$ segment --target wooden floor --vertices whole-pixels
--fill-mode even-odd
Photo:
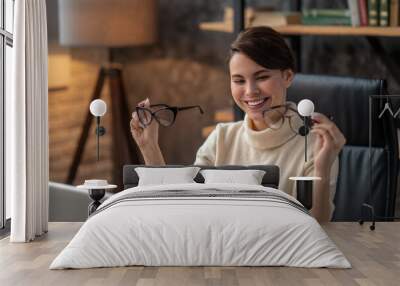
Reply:
[[[48,234],[31,243],[23,244],[9,243],[8,237],[0,241],[0,286],[17,285],[66,285],[70,286],[81,285],[138,285],[142,286],[165,285],[169,286],[188,285],[253,285],[257,286],[266,285],[380,285],[385,286],[400,285],[400,222],[377,223],[376,231],[370,231],[367,225],[360,226],[356,223],[327,223],[324,228],[332,239],[344,253],[352,264],[353,268],[348,270],[334,269],[314,269],[279,267],[131,267],[76,270],[48,270],[50,263],[79,229],[82,223],[50,223]]]

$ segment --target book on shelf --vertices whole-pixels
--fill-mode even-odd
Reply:
[[[390,13],[389,6],[389,0],[380,0],[379,3],[379,26],[383,26],[384,27],[389,25],[389,11]]]
[[[305,9],[302,13],[302,24],[305,25],[342,25],[347,26],[352,25],[351,15],[350,10],[346,9]]]
[[[390,10],[389,20],[389,24],[391,27],[395,27],[399,26],[399,8],[400,10],[399,4],[399,0],[391,0],[390,2],[390,6],[389,10]]]
[[[272,27],[299,24],[301,24],[301,13],[297,12],[280,12],[266,11],[262,11],[254,10],[253,18],[250,22],[250,26],[268,26]]]
[[[347,18],[351,16],[349,9],[303,9],[302,12],[303,16],[311,16],[315,17],[319,16],[330,17],[343,17]]]
[[[360,26],[368,26],[368,13],[367,0],[358,0],[358,6],[360,22]]]
[[[307,17],[303,17],[302,20],[302,24],[304,25],[308,25],[319,26],[317,25],[326,26],[334,25],[343,26],[351,26],[351,18],[345,18],[325,17],[312,17],[314,18]]]
[[[378,0],[368,0],[368,25],[371,26],[378,26],[379,22],[379,16],[378,12],[379,6]]]
[[[359,9],[358,0],[347,0],[350,13],[351,21],[352,26],[355,27],[360,26],[360,16]]]
[[[251,7],[247,7],[244,12],[244,16],[245,24],[247,27],[252,20],[253,20],[254,16],[254,9]],[[233,8],[228,6],[229,7],[225,7],[224,12],[224,21],[225,23],[230,22],[232,22],[234,18],[234,12]]]

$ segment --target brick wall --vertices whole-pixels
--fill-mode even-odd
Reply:
[[[82,131],[82,127],[87,113],[90,101],[97,77],[97,73],[101,65],[107,59],[107,54],[105,49],[70,49],[70,73],[69,81],[62,89],[49,89],[49,148],[50,180],[60,182],[65,182],[67,178],[69,169]],[[110,115],[103,118],[101,123],[107,128],[107,135],[101,138],[100,142],[101,146],[100,161],[96,160],[96,139],[94,131],[94,120],[89,133],[89,137],[74,184],[80,184],[83,180],[96,177],[111,180],[110,175],[111,165],[110,156],[111,152],[110,147],[111,140]],[[109,103],[109,91],[107,82],[102,93],[102,99]],[[57,73],[57,69],[48,71]]]
[[[212,124],[214,113],[216,109],[229,105],[231,100],[229,94],[227,75],[223,70],[204,64],[186,59],[175,59],[161,58],[124,62],[124,76],[130,112],[139,101],[149,97],[153,103],[166,103],[179,106],[188,105],[201,105],[206,113],[202,117],[196,109],[179,113],[174,126],[160,129],[160,145],[167,162],[171,164],[188,164],[193,163],[196,151],[203,141],[200,130],[205,126]],[[50,177],[52,181],[65,182],[80,136],[96,80],[98,69],[106,57],[106,50],[78,49],[71,49],[71,67],[70,82],[66,89],[49,91],[50,165]],[[111,107],[107,82],[102,95],[109,108],[108,112],[102,119],[102,123],[107,129],[106,135],[101,138],[101,157],[98,163],[96,159],[96,145],[93,122],[74,184],[80,184],[84,179],[95,178],[103,178],[111,181],[112,162],[111,158],[112,152],[116,151],[112,144]]]

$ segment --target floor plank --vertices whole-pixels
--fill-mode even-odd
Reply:
[[[352,264],[353,269],[316,269],[281,267],[145,267],[141,266],[76,270],[62,270],[52,271],[48,269],[51,262],[68,243],[81,226],[81,223],[49,223],[49,233],[30,243],[9,243],[8,237],[0,241],[0,285],[64,285],[68,286],[77,285],[125,285],[148,286],[178,286],[183,285],[206,286],[225,285],[236,286],[293,285],[315,286],[320,285],[360,285],[364,286],[377,285],[399,285],[397,279],[400,272],[400,222],[395,222],[377,223],[375,231],[370,231],[367,225],[360,226],[356,223],[328,223],[323,226],[330,237],[344,253]]]

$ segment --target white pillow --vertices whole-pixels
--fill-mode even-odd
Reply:
[[[138,186],[155,185],[174,184],[195,183],[194,179],[201,168],[197,167],[190,167],[160,168],[156,168],[136,167],[135,170],[139,177]]]
[[[243,170],[223,170],[211,169],[201,170],[200,172],[204,178],[206,183],[229,183],[244,184],[257,185],[261,185],[264,176],[266,172],[262,170],[249,170],[251,169]]]

